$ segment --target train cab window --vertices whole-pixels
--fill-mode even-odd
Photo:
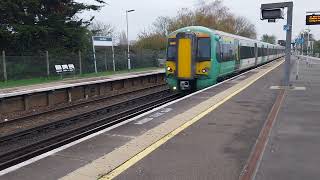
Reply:
[[[167,54],[167,60],[176,60],[177,53],[177,49],[175,40],[173,39],[169,39],[168,43]]]
[[[197,51],[197,60],[210,60],[211,58],[211,43],[210,38],[198,38]]]

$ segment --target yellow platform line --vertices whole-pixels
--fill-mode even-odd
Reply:
[[[139,161],[145,157],[172,138],[187,128],[201,119],[208,114],[227,101],[251,85],[259,79],[283,63],[284,62],[283,60],[277,64],[269,69],[265,72],[242,87],[231,94],[216,104],[199,114],[190,120],[171,132],[166,135],[137,154],[116,168],[104,176],[101,177],[100,180],[109,180],[114,178],[126,170]]]

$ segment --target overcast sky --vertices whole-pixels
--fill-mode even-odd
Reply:
[[[81,16],[95,15],[97,21],[111,24],[116,27],[117,32],[118,31],[126,30],[125,11],[127,9],[134,9],[137,11],[129,13],[129,39],[133,40],[137,38],[137,34],[145,29],[148,29],[158,16],[175,16],[180,8],[194,8],[197,4],[199,0],[104,0],[110,4],[106,6],[98,12],[86,12]],[[260,7],[261,3],[280,2],[273,0],[224,0],[223,4],[229,8],[231,12],[239,16],[243,16],[250,20],[256,27],[258,35],[258,40],[264,33],[276,35],[277,39],[285,39],[285,31],[283,31],[283,26],[286,22],[286,20],[280,20],[276,23],[269,23],[260,20]],[[319,4],[319,0],[293,0],[294,4],[293,17],[293,39],[302,29],[306,28],[305,23],[305,12],[308,11],[320,10]],[[316,39],[320,39],[320,25],[313,25],[315,26],[310,26],[311,32],[315,35]],[[77,0],[79,1],[92,3],[92,0]],[[205,1],[210,2],[210,0]]]

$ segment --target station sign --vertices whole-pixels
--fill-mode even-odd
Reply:
[[[315,14],[311,15],[307,15],[306,18],[306,25],[319,25],[320,23],[320,14],[315,15]]]
[[[100,46],[104,47],[113,46],[113,41],[111,37],[103,36],[94,36],[92,37],[93,43],[93,45],[96,46]]]
[[[290,26],[288,25],[284,25],[283,28],[284,31],[289,31],[290,30]]]

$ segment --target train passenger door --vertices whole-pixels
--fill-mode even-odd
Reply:
[[[266,49],[266,60],[269,61],[269,48],[267,44]]]
[[[254,44],[254,48],[255,62],[255,66],[257,66],[258,60],[258,50],[257,43]]]
[[[235,60],[235,69],[237,72],[240,68],[240,49],[239,40],[237,39],[234,40],[234,44]]]
[[[263,63],[267,60],[265,60],[265,54],[264,53],[265,49],[264,51],[264,46],[262,43],[261,48],[261,63]]]

